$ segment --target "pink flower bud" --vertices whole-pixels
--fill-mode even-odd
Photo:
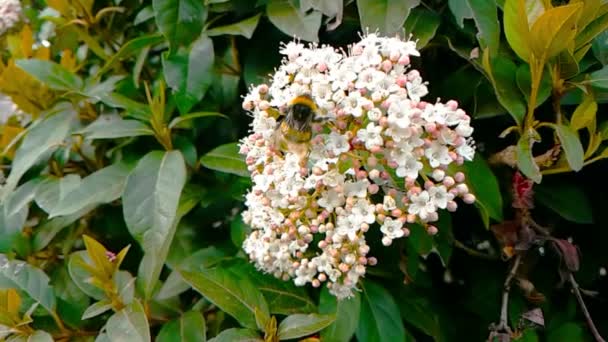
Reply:
[[[474,203],[476,199],[475,195],[471,194],[472,193],[468,193],[463,196],[463,201],[468,204],[472,204]]]
[[[439,232],[438,231],[437,227],[433,226],[434,225],[429,225],[427,228],[427,233],[430,235],[435,235]]]

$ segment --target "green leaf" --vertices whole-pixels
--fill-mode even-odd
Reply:
[[[584,98],[583,102],[577,107],[572,116],[570,126],[575,131],[586,127],[594,122],[595,120],[598,107],[597,103],[592,96],[587,95]]]
[[[209,152],[201,158],[201,164],[206,167],[213,170],[234,174],[243,177],[249,177],[249,172],[245,163],[244,158],[239,152],[239,148],[237,143],[229,143],[218,147]]]
[[[225,267],[218,266],[211,269],[202,269],[196,272],[181,271],[183,278],[197,291],[202,294],[205,298],[236,319],[245,327],[254,329],[257,327],[255,317],[255,313],[256,307],[264,316],[269,316],[268,306],[261,292],[253,284],[249,279],[230,270]]]
[[[519,89],[524,96],[527,102],[529,102],[531,90],[531,81],[530,66],[527,64],[522,64],[517,68],[516,75],[516,79],[517,85]],[[551,94],[552,89],[551,78],[548,73],[543,73],[538,91],[537,97],[536,108],[542,104],[548,99]]]
[[[157,342],[170,342],[174,341],[191,342],[206,342],[206,326],[204,318],[200,312],[194,311],[190,311],[185,313],[179,318],[164,324],[156,339]]]
[[[601,69],[593,72],[589,74],[589,82],[593,87],[603,89],[608,89],[608,64]]]
[[[130,169],[123,163],[113,164],[95,172],[83,179],[79,186],[61,198],[61,199],[49,214],[49,218],[60,216],[71,215],[84,209],[84,208],[112,202],[121,197],[126,181]]]
[[[11,167],[11,172],[7,178],[5,183],[1,190],[3,195],[0,198],[3,201],[6,196],[14,189],[23,175],[27,171],[44,155],[48,155],[48,152],[58,147],[63,141],[67,134],[71,124],[77,114],[66,103],[58,106],[48,114],[46,118],[41,121],[36,122],[29,130],[15,154]]]
[[[608,65],[608,29],[598,35],[593,41],[592,46],[592,50],[595,56],[602,65]]]
[[[146,316],[143,307],[139,301],[135,300],[130,305],[111,316],[106,323],[106,332],[110,341],[123,341],[144,342],[151,341],[150,330]]]
[[[531,52],[530,33],[530,29],[529,22],[526,10],[526,0],[506,0],[504,6],[503,13],[504,29],[505,35],[510,46],[517,55],[524,61],[529,61],[529,56]],[[495,54],[498,51],[494,51]]]
[[[180,45],[188,45],[197,38],[200,34],[207,16],[207,10],[202,1],[194,0],[153,0],[152,4],[155,16],[156,23],[160,31],[168,40],[173,51]]]
[[[37,205],[42,209],[48,213],[50,213],[57,204],[70,192],[78,187],[81,182],[80,176],[76,174],[69,174],[61,178],[58,178],[51,176],[43,180],[36,191],[35,200]]]
[[[90,283],[91,276],[88,270],[84,266],[85,264],[94,265],[85,249],[81,251],[74,252],[69,256],[68,263],[68,270],[71,278],[78,288],[79,288],[87,295],[97,300],[102,300],[106,298],[105,294],[102,289],[97,288]]]
[[[264,340],[262,339],[257,331],[248,329],[242,329],[232,328],[223,331],[215,337],[208,341],[211,342],[263,342]]]
[[[152,34],[144,35],[131,40],[124,44],[111,58],[107,60],[105,64],[97,73],[97,77],[99,77],[108,71],[117,63],[129,57],[142,49],[152,45],[159,44],[164,40],[163,36],[157,33]]]
[[[197,113],[192,113],[184,115],[179,116],[175,118],[169,123],[168,128],[188,128],[183,124],[189,121],[194,119],[206,117],[219,117],[227,119],[229,118],[223,114],[216,112],[195,112]]]
[[[591,42],[595,38],[608,31],[608,13],[604,13],[596,18],[588,25],[577,34],[575,40],[575,49],[578,49],[583,46]],[[594,16],[597,13],[593,13]]]
[[[323,314],[333,314],[337,318],[334,322],[322,330],[320,335],[322,341],[333,342],[350,341],[356,330],[359,320],[361,304],[361,296],[359,292],[355,292],[354,296],[350,298],[338,301],[335,296],[331,295],[325,286],[321,292],[319,306],[319,312]]]
[[[19,213],[23,210],[27,210],[29,208],[29,204],[33,201],[38,188],[41,182],[41,178],[36,178],[25,183],[20,186],[12,193],[8,197],[4,205],[4,213],[5,217],[9,217],[15,215]]]
[[[49,283],[50,279],[43,271],[23,261],[17,260],[9,260],[6,255],[0,253],[0,288],[14,288],[21,292],[26,294],[31,298],[37,302],[49,312],[54,314],[56,305],[56,301],[53,289]]]
[[[321,24],[322,15],[319,11],[314,11],[308,14],[301,13],[298,7],[288,0],[269,0],[266,9],[266,13],[272,24],[276,26],[279,30],[288,35],[294,37],[307,41],[318,42],[318,34]]]
[[[85,128],[76,133],[79,134],[84,135],[86,139],[110,139],[132,137],[139,136],[154,135],[153,130],[145,124],[136,120],[126,120],[116,117],[107,116],[107,117],[102,116]]]
[[[472,193],[476,196],[477,200],[488,213],[490,217],[498,221],[503,221],[503,204],[502,195],[496,177],[484,159],[477,153],[472,161],[463,163],[463,172],[467,178],[467,183],[470,188]]]
[[[413,34],[413,38],[417,40],[416,47],[420,49],[427,45],[434,36],[441,22],[441,18],[435,13],[424,8],[413,8],[404,24],[406,36],[408,34]]]
[[[148,5],[141,9],[137,14],[134,20],[133,25],[138,25],[151,19],[154,18],[154,13],[153,9],[151,5]]]
[[[28,336],[27,341],[28,342],[52,342],[54,341],[51,335],[48,333],[44,331],[40,330],[36,330],[32,335]]]
[[[278,331],[278,336],[280,340],[294,339],[310,335],[326,327],[335,321],[336,317],[333,315],[307,314],[295,314],[287,317],[279,324]]]
[[[580,324],[572,322],[568,322],[559,326],[555,329],[548,332],[547,341],[558,342],[583,341],[589,340],[586,336],[585,330]]]
[[[466,6],[469,6],[471,17],[475,22],[478,29],[477,39],[483,49],[488,49],[494,52],[498,52],[500,39],[500,27],[498,19],[497,8],[494,1],[482,0],[466,0]]]
[[[87,319],[95,317],[111,309],[112,309],[112,303],[109,299],[105,299],[94,303],[88,307],[85,311],[82,316],[82,320],[87,320]]]
[[[401,31],[404,24],[412,9],[420,4],[420,0],[358,0],[356,1],[359,14],[361,27],[364,32],[369,29],[370,33],[379,30],[380,34],[392,35]]]
[[[517,164],[520,171],[527,177],[532,180],[536,183],[540,183],[542,178],[538,165],[536,163],[532,154],[532,145],[534,141],[530,135],[530,133],[526,134],[523,134],[519,140],[517,146]]]
[[[495,90],[497,98],[502,106],[509,112],[518,125],[522,124],[526,111],[526,105],[517,85],[516,78],[517,66],[510,60],[501,56],[490,58],[490,53],[486,51],[483,62],[484,67]]]
[[[168,56],[163,56],[163,72],[167,83],[173,91],[176,98],[176,103],[181,113],[186,113],[197,103],[203,98],[211,84],[214,59],[214,49],[212,40],[205,34],[201,34],[199,38],[193,42],[189,51],[181,50]]]
[[[577,223],[586,224],[593,224],[593,218],[592,207],[588,198],[582,189],[578,186],[571,182],[549,183],[544,182],[534,188],[535,195],[535,199],[547,207],[553,210],[566,220]]]
[[[116,89],[118,83],[125,78],[121,75],[115,75],[109,77],[101,83],[96,80],[89,80],[85,85],[84,89],[79,93],[90,98],[91,102],[96,103],[102,100],[108,96]]]
[[[94,209],[94,206],[90,206],[82,209],[81,210],[70,215],[57,217],[50,220],[45,221],[36,228],[32,241],[32,249],[35,251],[39,251],[45,248],[61,230],[72,224],[90,211]]]
[[[400,289],[400,297],[397,299],[401,314],[405,321],[418,329],[427,335],[432,337],[436,341],[442,340],[442,334],[437,310],[433,306],[431,300],[426,296],[421,293],[416,292],[410,288]]]
[[[129,232],[140,244],[145,253],[140,267],[138,279],[138,286],[144,294],[146,299],[150,298],[156,282],[163,266],[177,225],[177,212],[180,196],[186,181],[186,168],[182,154],[178,151],[163,152],[157,151],[152,151],[142,158],[128,177],[124,190],[123,199],[123,213]]]
[[[250,40],[257,26],[262,14],[260,13],[252,17],[233,24],[217,27],[207,30],[206,32],[208,36],[229,35],[240,35]]]
[[[549,124],[556,132],[560,141],[567,160],[569,165],[572,170],[577,171],[581,170],[584,164],[584,150],[582,145],[576,132],[569,127],[564,125]]]
[[[117,93],[112,93],[101,99],[103,103],[112,107],[117,108],[126,109],[126,116],[128,116],[145,122],[149,121],[151,115],[150,110],[148,105],[135,101],[127,97]]]
[[[535,21],[530,30],[530,46],[531,50],[537,59],[544,61],[555,56],[568,47],[576,35],[576,30],[577,14],[583,6],[579,3],[556,7],[546,11]]]
[[[400,314],[398,307],[390,293],[380,285],[366,279],[362,284],[362,294],[361,313],[359,319],[359,324],[356,331],[357,340],[361,342],[382,342],[405,341],[406,337]]]
[[[66,91],[79,91],[83,86],[83,80],[60,65],[53,62],[39,59],[22,59],[15,62],[16,65],[52,89]]]

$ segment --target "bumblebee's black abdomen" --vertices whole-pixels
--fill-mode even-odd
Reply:
[[[302,104],[294,104],[292,108],[294,119],[298,121],[306,121],[310,118],[309,117],[313,115],[313,110],[309,106]]]

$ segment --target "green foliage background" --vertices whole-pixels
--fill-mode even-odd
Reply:
[[[123,0],[24,0],[24,23],[0,39],[0,90],[34,119],[30,125],[11,119],[0,128],[5,180],[0,193],[0,338],[12,341],[206,341],[302,340],[311,341],[482,341],[490,336],[489,325],[499,321],[503,283],[514,261],[501,259],[501,254],[521,241],[521,211],[511,207],[514,168],[536,182],[533,220],[550,230],[553,239],[570,239],[580,250],[580,259],[546,243],[514,252],[524,260],[511,290],[508,308],[509,338],[526,341],[585,341],[593,338],[568,283],[560,284],[560,274],[573,272],[582,289],[599,292],[584,298],[599,332],[608,336],[607,279],[599,270],[608,267],[605,245],[608,225],[606,168],[608,125],[604,117],[608,93],[608,5],[605,1],[459,0],[354,0],[161,0],[145,1]],[[472,116],[479,156],[465,167],[478,204],[441,217],[437,237],[415,234],[388,248],[372,248],[380,263],[370,268],[357,297],[338,303],[325,289],[301,288],[255,271],[239,248],[248,231],[239,216],[250,181],[235,142],[246,134],[250,120],[240,106],[248,85],[261,83],[280,61],[279,44],[294,37],[340,47],[357,40],[362,27],[388,34],[413,34],[423,55],[412,62],[430,84],[427,99],[455,99]],[[538,307],[544,312],[544,325],[534,325],[524,314]]]

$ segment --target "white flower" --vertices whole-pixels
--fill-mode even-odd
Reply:
[[[383,234],[391,239],[395,239],[400,238],[404,235],[403,229],[402,231],[403,224],[401,221],[397,220],[393,220],[392,218],[388,217],[386,217],[380,229]]]
[[[400,128],[404,129],[410,126],[409,114],[411,109],[411,105],[409,100],[393,101],[387,110],[388,116],[387,122],[391,125],[395,125]]]
[[[359,199],[353,207],[352,209],[352,213],[358,216],[360,216],[362,221],[366,223],[371,224],[375,222],[375,216],[374,214],[375,210],[375,206],[370,204],[367,200]]]
[[[346,136],[335,132],[331,132],[330,134],[325,137],[325,149],[333,153],[333,155],[337,156],[341,154],[350,150],[350,145]]]
[[[22,11],[21,2],[18,0],[0,0],[0,36],[2,35],[15,26],[21,19]]]
[[[390,196],[386,195],[385,195],[383,200],[383,204],[384,210],[390,211],[391,210],[396,209],[396,202],[394,198]]]
[[[372,122],[370,122],[365,129],[361,129],[357,132],[357,136],[360,140],[364,142],[367,149],[371,149],[372,147],[379,146],[383,145],[384,142],[382,136],[381,137],[382,128],[381,126],[377,126]]]
[[[454,196],[453,194],[449,193],[444,185],[436,186],[429,188],[428,192],[430,199],[437,208],[446,209],[448,201],[452,200]]]
[[[344,203],[344,196],[341,192],[337,192],[337,191],[333,189],[328,190],[323,192],[321,197],[318,201],[318,205],[326,209],[331,212],[337,207],[341,207]]]
[[[331,188],[335,187],[344,183],[345,178],[344,175],[340,174],[336,169],[334,169],[330,171],[326,173],[325,173],[322,179],[323,184]]]
[[[425,151],[425,156],[429,159],[429,163],[431,167],[435,168],[441,165],[448,165],[453,161],[449,155],[449,149],[445,146],[436,141],[434,141]]]
[[[408,97],[412,100],[416,102],[419,102],[421,97],[422,97],[428,94],[428,90],[426,86],[423,82],[421,77],[418,76],[411,81],[406,83],[406,87],[408,92]]]
[[[421,220],[425,221],[429,218],[429,214],[436,211],[434,204],[430,199],[429,193],[425,190],[418,194],[414,194],[409,197],[411,202],[408,208],[408,212],[411,214],[418,215]]]
[[[471,146],[469,141],[466,142],[468,143],[463,144],[456,149],[457,153],[462,156],[465,160],[472,161],[474,157],[475,152],[475,148]]]
[[[367,189],[370,183],[367,179],[365,179],[360,181],[354,182],[349,182],[345,183],[344,188],[345,193],[347,197],[354,197],[365,198],[367,195]]]
[[[349,114],[355,117],[360,117],[363,113],[363,106],[369,103],[370,101],[361,95],[358,91],[352,92],[345,98],[341,101],[342,108],[344,109],[345,113]]]
[[[419,171],[423,168],[423,164],[419,161],[411,154],[405,159],[405,163],[397,167],[396,172],[397,176],[402,177],[408,177],[412,179],[418,179]]]

